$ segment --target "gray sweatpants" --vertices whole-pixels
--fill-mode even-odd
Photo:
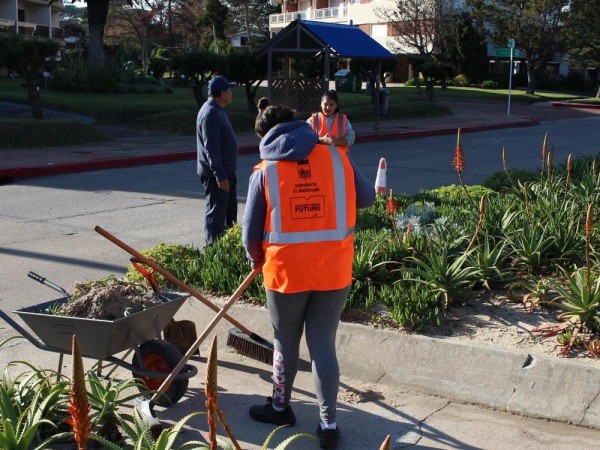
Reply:
[[[339,384],[339,368],[336,352],[335,340],[339,321],[350,287],[350,286],[340,290],[326,291],[310,291],[292,294],[284,294],[267,290],[267,302],[274,333],[273,388],[273,405],[279,407],[285,407],[289,405],[295,378],[299,364],[299,347],[304,328],[306,332],[306,340],[312,364],[312,375],[320,410],[320,419],[325,424],[335,423],[336,417],[336,407]]]

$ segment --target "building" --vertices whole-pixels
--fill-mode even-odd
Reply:
[[[47,0],[0,0],[0,36],[15,34],[32,37],[54,39],[64,39],[63,29],[59,26],[59,13],[64,9],[63,0],[57,0],[49,6]]]
[[[269,31],[272,36],[284,28],[296,19],[356,25],[381,45],[392,51],[389,40],[390,32],[388,25],[382,19],[378,18],[375,12],[377,7],[391,7],[397,3],[393,0],[272,0],[276,3],[282,4],[282,13],[269,15]]]

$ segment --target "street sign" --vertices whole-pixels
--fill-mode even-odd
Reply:
[[[510,57],[511,55],[511,48],[496,48],[495,51],[495,56],[498,57]],[[521,51],[521,50],[516,48],[512,50],[513,52],[513,57],[516,58],[523,57],[524,55]]]
[[[514,49],[515,47],[515,40],[513,39],[508,39],[507,42],[507,47],[512,48]]]

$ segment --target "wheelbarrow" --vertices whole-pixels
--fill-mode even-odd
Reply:
[[[103,361],[108,362],[132,372],[133,376],[140,379],[149,391],[156,391],[182,359],[182,353],[172,344],[160,338],[162,331],[190,295],[163,291],[154,294],[163,303],[115,320],[104,320],[64,316],[49,314],[52,309],[68,302],[68,294],[63,288],[33,272],[28,272],[29,277],[62,293],[63,297],[14,311],[37,336],[35,337],[0,309],[0,317],[31,343],[41,350],[59,353],[58,373],[60,374],[64,355],[71,354],[72,336],[77,335],[82,356],[98,360],[98,367],[101,372]],[[173,405],[186,393],[189,379],[197,374],[197,367],[186,364],[172,380],[168,388],[161,391],[163,394],[156,399],[156,404],[166,407]],[[127,350],[124,359],[133,351],[134,355],[130,364],[116,355]]]

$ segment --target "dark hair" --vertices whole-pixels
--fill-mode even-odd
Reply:
[[[325,100],[331,100],[335,102],[337,106],[336,105],[335,113],[339,112],[339,101],[337,92],[335,90],[331,89],[332,90],[329,90],[323,94],[321,99],[321,103]]]
[[[295,120],[296,111],[284,105],[269,105],[269,101],[265,96],[259,100],[257,105],[258,113],[255,122],[255,133],[261,138],[272,128],[278,124]]]

